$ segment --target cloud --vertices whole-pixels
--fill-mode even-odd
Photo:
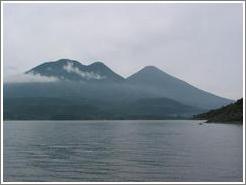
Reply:
[[[105,77],[100,75],[93,72],[88,72],[80,71],[79,68],[75,67],[72,63],[67,63],[67,64],[63,66],[63,69],[69,73],[74,73],[81,76],[83,78],[88,79],[86,80],[94,79],[99,80],[107,78]]]
[[[88,64],[98,60],[102,61],[114,71],[125,77],[129,76],[147,65],[153,65],[163,70],[200,88],[219,95],[236,99],[243,95],[243,4],[237,3],[118,3],[71,3],[54,3],[30,3],[4,4],[3,9],[3,53],[4,59],[3,63],[4,75],[15,74],[8,66],[17,66],[16,72],[20,73],[36,66],[44,62],[52,61],[62,58],[69,58]]]
[[[4,83],[31,83],[35,82],[36,83],[41,82],[39,83],[44,82],[42,83],[47,82],[53,82],[58,81],[58,78],[54,77],[40,76],[42,75],[38,74],[29,73],[27,74],[23,74],[15,75],[7,77],[4,79]]]

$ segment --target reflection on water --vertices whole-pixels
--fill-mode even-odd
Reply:
[[[4,121],[4,181],[114,181],[242,181],[243,143],[243,139],[242,126],[229,124],[198,124],[198,121],[194,121],[174,120],[170,121],[164,121]]]

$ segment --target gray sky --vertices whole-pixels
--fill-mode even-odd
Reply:
[[[89,64],[96,61],[102,61],[113,70],[121,75],[126,77],[136,72],[146,65],[152,65],[197,87],[224,97],[235,99],[242,97],[243,93],[243,4],[237,4],[165,4],[65,4],[53,4],[49,3],[37,4],[22,4],[4,4],[3,11],[3,37],[4,77],[21,73],[44,62],[64,58],[75,59],[84,64]]]

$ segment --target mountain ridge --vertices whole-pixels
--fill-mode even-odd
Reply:
[[[228,104],[234,101],[217,96],[199,89],[182,80],[170,75],[154,66],[146,66],[126,79],[116,73],[102,62],[95,62],[88,65],[84,65],[75,60],[65,59],[44,63],[33,68],[25,72],[26,75],[58,79],[54,81],[44,81],[37,83],[33,81],[26,83],[5,83],[3,89],[4,99],[5,115],[4,119],[11,119],[15,118],[22,119],[41,119],[40,115],[44,114],[44,119],[55,119],[62,118],[66,115],[71,119],[163,119],[167,118],[192,117],[193,114],[198,114]],[[61,100],[67,100],[67,103],[58,106],[57,99]],[[39,102],[32,105],[32,101]],[[35,107],[36,112],[32,112]],[[53,107],[52,111],[49,106]],[[77,107],[75,110],[72,106]],[[82,100],[86,100],[86,104]],[[53,102],[52,106],[49,102]]]

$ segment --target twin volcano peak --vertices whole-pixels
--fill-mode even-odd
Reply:
[[[26,74],[30,74],[43,76],[50,77],[54,77],[60,80],[81,81],[86,81],[90,80],[97,81],[118,81],[123,79],[124,78],[115,73],[109,68],[101,62],[96,62],[89,65],[84,65],[79,62],[75,60],[65,59],[60,59],[60,60],[49,62],[44,63],[26,72]]]
[[[62,65],[68,64],[76,66],[76,65],[81,66],[95,66],[108,67],[102,62],[98,61],[93,63],[89,65],[84,65],[81,63],[75,60],[67,59],[59,59],[59,60],[51,62],[47,62],[44,64],[64,64]]]

